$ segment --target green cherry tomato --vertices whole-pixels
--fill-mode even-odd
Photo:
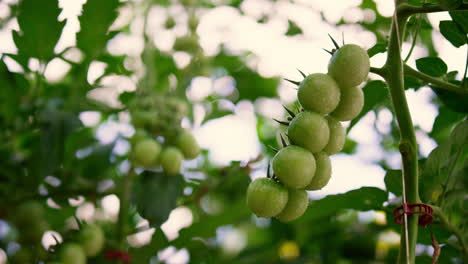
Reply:
[[[282,222],[289,222],[294,220],[298,218],[304,214],[308,206],[309,201],[307,192],[304,190],[296,190],[290,189],[288,192],[288,201],[285,207],[282,212],[275,217]]]
[[[27,201],[19,205],[14,215],[14,221],[17,226],[21,228],[24,226],[28,226],[38,220],[42,220],[44,217],[44,207],[40,202],[34,201],[30,200],[32,201]]]
[[[141,141],[148,138],[149,137],[147,131],[143,129],[140,128],[136,129],[134,133],[130,139],[130,142],[132,146],[135,146]]]
[[[283,210],[287,203],[288,199],[288,191],[285,187],[271,179],[267,178],[257,178],[249,184],[247,191],[247,204],[249,208],[253,213],[259,217],[273,217],[279,214]]]
[[[137,143],[134,149],[133,153],[133,157],[138,165],[141,165],[145,167],[150,167],[156,165],[161,151],[161,147],[159,143],[155,140],[149,138],[145,139],[144,139]]]
[[[321,152],[328,143],[330,133],[327,120],[322,116],[316,113],[305,111],[296,115],[290,123],[287,132],[288,136],[293,143],[306,149],[313,153]]]
[[[272,165],[274,173],[285,186],[294,189],[300,189],[306,187],[311,181],[314,176],[316,168],[315,159],[312,153],[311,153],[305,149],[298,146],[290,145],[280,150],[272,159]]]
[[[367,53],[364,49],[357,45],[353,44],[346,44],[338,49],[333,55],[328,65],[328,74],[330,74],[340,86],[343,91],[343,87],[351,87],[356,86],[365,81],[368,75],[370,68],[370,62],[369,57]]]
[[[321,189],[327,185],[331,177],[332,172],[332,168],[331,161],[328,155],[325,152],[315,153],[314,155],[316,162],[316,171],[314,176],[312,180],[308,186],[305,188],[308,190],[317,190]]]
[[[93,257],[99,254],[103,248],[105,243],[105,238],[103,230],[97,225],[85,225],[80,232],[79,237],[79,241],[86,255],[86,256]]]
[[[167,147],[162,151],[161,156],[161,164],[163,169],[166,174],[171,175],[175,175],[179,173],[181,168],[183,159],[183,155],[181,151],[178,148],[174,147]]]
[[[330,131],[330,135],[328,143],[323,150],[325,152],[330,155],[335,154],[339,152],[343,149],[345,141],[346,136],[346,132],[344,128],[339,121],[334,118],[330,116],[326,117]]]
[[[351,87],[349,88],[341,90],[341,98],[340,102],[338,106],[330,115],[336,119],[340,121],[348,121],[353,119],[358,116],[362,109],[364,105],[364,95],[362,89],[355,87]]]
[[[313,74],[309,75],[300,83],[298,93],[298,99],[300,103],[306,110],[311,111],[322,114],[327,114],[333,111],[338,105],[340,98],[340,90],[338,85],[332,77],[326,74],[318,73]]]
[[[60,261],[64,264],[85,264],[87,263],[87,259],[85,253],[83,249],[79,244],[73,243],[69,243],[62,246],[60,253]]]
[[[191,133],[187,131],[182,131],[178,136],[176,140],[176,146],[181,150],[183,154],[185,159],[192,159],[196,158],[199,154],[200,152],[200,148],[195,138]]]

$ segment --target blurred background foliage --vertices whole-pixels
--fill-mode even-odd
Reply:
[[[398,133],[385,83],[375,74],[363,87],[366,105],[358,118],[346,124],[349,133],[364,122],[378,138],[369,151],[378,151],[377,158],[369,162],[384,171],[383,184],[365,183],[353,190],[338,192],[331,190],[311,194],[312,200],[305,216],[286,225],[275,220],[257,218],[248,211],[245,201],[245,192],[250,179],[266,175],[266,163],[278,146],[278,132],[282,129],[271,119],[285,117],[281,105],[295,105],[294,88],[281,78],[298,79],[297,67],[306,72],[326,68],[326,59],[312,58],[306,66],[292,64],[299,58],[322,48],[330,49],[327,33],[338,36],[344,32],[346,42],[355,42],[367,48],[373,64],[383,63],[394,1],[349,1],[344,7],[350,11],[336,10],[334,1],[264,0],[148,0],[130,1],[108,0],[68,1],[48,0],[0,1],[1,52],[0,70],[0,263],[48,263],[57,259],[58,241],[76,241],[77,222],[94,222],[102,227],[106,235],[106,248],[129,252],[135,263],[394,263],[398,253],[400,227],[393,222],[392,210],[401,203],[401,173],[398,156]],[[415,109],[413,114],[430,123],[430,128],[415,127],[420,142],[421,176],[420,190],[423,202],[439,207],[439,214],[428,228],[420,228],[416,263],[432,263],[431,231],[441,247],[440,263],[462,263],[467,256],[467,203],[468,155],[467,94],[438,89],[415,77],[407,76],[404,81],[409,94],[425,96],[433,115]],[[134,132],[127,109],[131,101],[143,88],[164,97],[174,96],[188,103],[189,112],[182,125],[199,132],[212,121],[239,116],[253,121],[258,150],[220,163],[209,149],[196,159],[185,163],[181,174],[171,178],[160,171],[137,170],[125,224],[117,219],[124,180],[131,169],[128,160],[129,140]],[[450,11],[442,18],[421,14],[410,18],[403,48],[403,58],[415,48],[407,63],[421,72],[466,88],[466,58],[455,55],[455,50],[467,49],[467,11]],[[33,199],[46,209],[27,229],[17,222],[19,208]],[[348,138],[341,157],[362,154],[368,146],[362,141],[363,135]],[[359,168],[333,177],[343,185],[360,177]],[[261,42],[254,36],[259,28],[271,30],[275,37]],[[103,253],[88,259],[88,263],[115,263]],[[418,6],[448,1],[415,1],[409,3]],[[291,43],[304,46],[303,50],[285,49]],[[238,36],[233,27],[242,22],[245,27]],[[211,133],[208,138],[231,129],[232,125]],[[446,45],[451,45],[453,53],[439,52]],[[287,74],[270,64],[283,65]],[[233,145],[214,144],[232,148],[238,139],[232,138]],[[122,232],[128,236],[122,247]],[[65,14],[74,8],[79,11]]]

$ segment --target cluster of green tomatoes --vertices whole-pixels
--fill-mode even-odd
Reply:
[[[133,125],[136,131],[130,141],[131,145],[130,159],[134,167],[139,167],[157,169],[160,165],[166,175],[175,175],[179,173],[184,159],[190,160],[196,158],[200,152],[200,148],[195,138],[191,132],[181,127],[181,119],[187,115],[188,110],[186,103],[176,97],[172,97],[152,94],[147,96],[139,96],[134,100],[130,106],[130,111]]]
[[[288,222],[296,219],[303,215],[308,206],[308,195],[306,190],[319,190],[326,186],[331,177],[332,168],[329,156],[341,151],[345,142],[346,132],[340,121],[348,121],[358,116],[364,106],[364,97],[362,89],[357,86],[367,79],[370,67],[370,62],[367,52],[359,46],[352,44],[348,44],[336,49],[328,65],[328,74],[318,73],[307,75],[303,74],[304,78],[299,84],[298,99],[302,108],[297,114],[286,108],[289,114],[288,122],[279,121],[282,125],[287,125],[287,135],[290,145],[283,139],[283,148],[276,153],[272,160],[273,177],[259,178],[250,183],[247,192],[247,204],[251,211],[259,217],[274,217],[283,222]]]
[[[40,242],[44,232],[50,228],[45,218],[45,210],[43,205],[37,201],[27,201],[19,206],[13,217],[13,221],[16,227],[19,231],[20,236],[18,241],[21,243],[22,247],[14,254],[12,259],[13,263],[24,264],[34,263],[34,260],[38,258],[41,259],[45,258],[46,251],[36,249],[42,249],[42,246],[37,246]],[[101,253],[105,245],[105,234],[99,225],[95,224],[81,224],[80,229],[69,234],[69,240],[67,236],[67,242],[54,246],[55,253],[52,262],[46,262],[49,264],[83,264],[87,263],[87,258],[94,257]]]

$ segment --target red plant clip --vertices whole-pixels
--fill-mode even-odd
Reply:
[[[418,203],[405,203],[395,209],[394,212],[394,221],[398,224],[402,224],[402,219],[404,214],[408,215],[419,214],[420,214],[418,225],[426,227],[426,226],[432,222],[433,218],[433,211],[432,207],[426,204]]]
[[[124,262],[125,263],[131,263],[131,258],[130,254],[121,251],[108,249],[105,253],[105,258],[109,260],[119,260]]]

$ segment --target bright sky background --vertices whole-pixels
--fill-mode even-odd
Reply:
[[[323,11],[325,17],[333,23],[343,16],[348,22],[365,21],[372,22],[375,15],[371,10],[362,11],[357,8],[361,0],[297,0],[295,5],[288,1],[246,0],[241,7],[247,16],[241,15],[237,9],[224,6],[200,13],[200,24],[198,30],[202,47],[207,55],[215,55],[221,43],[236,52],[251,51],[257,56],[248,63],[265,76],[279,76],[290,79],[300,80],[298,68],[307,73],[326,72],[329,56],[321,49],[332,47],[327,33],[340,40],[343,32],[347,43],[355,43],[366,48],[372,47],[377,41],[372,34],[361,30],[359,26],[349,25],[335,27],[322,22],[318,11]],[[295,100],[296,92],[287,82],[283,82],[280,91],[281,100],[259,100],[255,106],[248,102],[241,102],[234,106],[235,114],[194,127],[195,134],[202,147],[209,149],[214,162],[221,165],[237,160],[247,161],[257,156],[261,150],[256,134],[254,109],[262,109],[262,113],[270,117],[283,118],[281,103]],[[356,154],[351,156],[342,154],[332,156],[333,175],[329,184],[322,190],[311,193],[312,197],[319,197],[333,193],[339,193],[364,186],[384,187],[383,179],[384,171],[373,163],[384,155],[378,147],[380,139],[373,129],[374,124],[384,131],[389,129],[390,115],[389,111],[381,111],[377,115],[369,114],[355,126],[348,136],[361,144]],[[154,42],[163,50],[169,51],[176,36],[184,35],[187,31],[183,23],[188,19],[179,5],[167,10],[157,7],[150,11],[149,34],[154,37]],[[428,133],[431,129],[437,109],[429,103],[434,94],[428,89],[422,88],[418,92],[406,91],[414,123]],[[139,56],[143,48],[142,30],[144,20],[137,18],[131,22],[131,34],[119,34],[107,46],[111,53]],[[68,19],[62,38],[56,48],[57,52],[75,44],[75,33],[80,29],[77,17],[85,0],[60,0],[60,6],[64,9],[59,19]],[[440,33],[434,31],[436,48],[451,70],[463,71],[465,63],[465,51],[456,49],[442,40]],[[111,103],[116,103],[115,99],[119,92],[135,89],[135,79],[117,76],[102,79],[104,88],[95,92],[95,96],[104,96]],[[98,136],[104,143],[113,140],[119,133],[130,135],[133,131],[128,125],[109,121],[98,130]],[[193,81],[187,96],[199,102],[214,88],[212,79]],[[11,29],[18,30],[17,22],[13,21],[0,31],[0,53],[15,53],[16,49],[12,40]],[[171,219],[163,229],[170,237],[188,223],[171,220],[191,217],[190,210],[179,208],[171,214]],[[47,68],[46,77],[52,81],[59,79],[71,68],[64,62],[56,58]],[[427,156],[436,144],[424,133],[418,133],[418,140],[422,153]],[[286,38],[287,18],[291,19],[303,29],[304,35]],[[124,7],[113,27],[117,28],[133,19],[130,9]],[[104,67],[103,63],[94,63],[87,79],[92,83],[103,73]],[[393,11],[393,1],[377,0],[380,14],[390,16]],[[169,12],[179,24],[173,30],[166,30],[161,27]],[[94,125],[100,115],[90,112],[80,116],[86,125]],[[448,13],[429,14],[430,22],[437,27],[439,21],[448,18]],[[387,153],[392,167],[400,168],[399,153]],[[379,54],[371,59],[371,65],[377,67],[383,65],[385,54]],[[423,49],[416,47],[409,64],[414,66],[414,59],[427,55]],[[2,0],[0,4],[0,19],[8,15],[6,4],[16,0]],[[255,22],[265,12],[272,15],[267,23],[259,24]],[[4,59],[10,69],[17,72],[21,69],[10,59]],[[187,56],[178,53],[176,59],[179,65],[187,64]],[[73,49],[65,55],[72,60],[79,58],[79,52]],[[186,253],[181,257],[171,257],[171,263],[185,263]],[[141,65],[137,60],[128,64],[141,74]],[[222,80],[220,86],[229,90],[230,80]],[[179,254],[171,248],[161,256]],[[123,152],[129,145],[121,144],[119,148]],[[403,54],[407,53],[409,46],[403,45]],[[230,230],[224,230],[224,234],[235,236]],[[264,173],[256,173],[253,177],[264,176]],[[0,263],[2,263],[2,251],[0,251]],[[370,78],[379,78],[371,73]],[[195,106],[202,115],[200,107]]]

